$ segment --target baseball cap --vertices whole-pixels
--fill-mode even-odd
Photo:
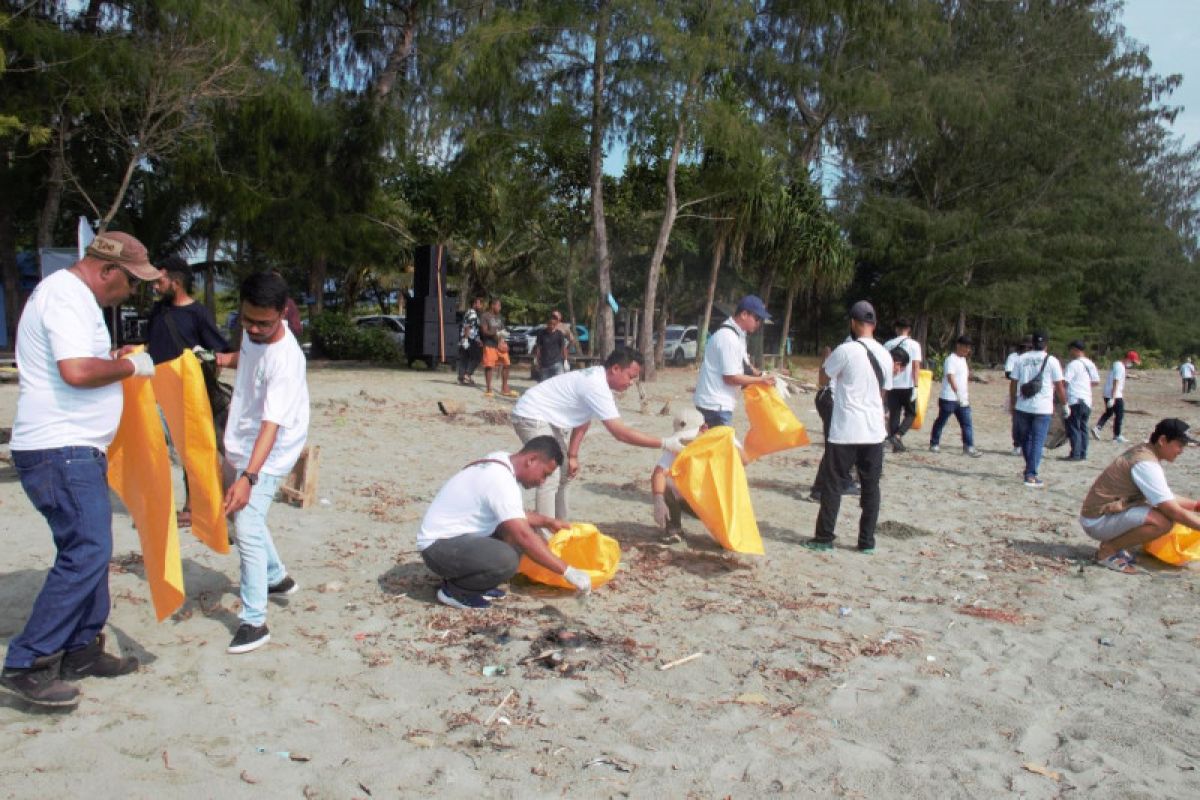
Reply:
[[[1126,355],[1126,359],[1136,364],[1140,364],[1141,360],[1139,354],[1133,350],[1129,350]]]
[[[865,300],[854,303],[849,310],[849,315],[850,319],[861,322],[876,323],[877,319],[875,310],[871,304]]]
[[[693,408],[683,408],[675,413],[673,420],[673,430],[676,434],[680,434],[682,439],[689,440],[696,438],[700,434],[700,429],[704,424],[704,419],[700,412]]]
[[[1046,331],[1035,331],[1029,335],[1029,340],[1032,346],[1039,348],[1046,344],[1048,337]]]
[[[764,303],[758,296],[752,295],[746,295],[739,302],[735,313],[747,311],[766,322],[771,322],[771,317]]]
[[[1082,352],[1086,350],[1085,343],[1081,340],[1076,339],[1070,342],[1068,347],[1071,349],[1076,349]]]
[[[131,235],[122,232],[108,231],[95,237],[85,250],[86,255],[106,262],[117,264],[139,279],[145,281],[157,280],[162,273],[150,263],[147,250],[143,244]]]
[[[973,346],[973,341],[970,336],[964,334],[960,336],[956,339],[956,343],[960,345]]]
[[[1183,420],[1176,418],[1167,418],[1160,421],[1155,427],[1150,439],[1154,441],[1163,437],[1173,441],[1182,441],[1188,444],[1196,444],[1200,443],[1188,434],[1189,426]]]

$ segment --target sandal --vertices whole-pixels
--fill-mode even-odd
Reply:
[[[1136,574],[1137,571],[1129,560],[1124,557],[1121,551],[1105,559],[1095,559],[1096,564],[1105,568],[1125,574]]]

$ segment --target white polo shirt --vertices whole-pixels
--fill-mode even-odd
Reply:
[[[309,422],[309,396],[306,381],[306,363],[304,355],[293,334],[284,326],[281,340],[270,344],[257,344],[243,334],[233,394],[231,399],[224,439],[227,460],[239,471],[246,469],[263,421],[279,425],[273,447],[260,471],[273,476],[287,476],[304,450]]]
[[[619,418],[619,412],[603,366],[595,366],[580,370],[576,370],[556,376],[533,386],[524,393],[513,408],[513,415],[539,421],[544,421],[557,428],[574,429],[596,418],[603,421]]]
[[[16,451],[82,446],[106,450],[115,435],[123,409],[123,390],[120,381],[102,387],[90,388],[73,387],[64,381],[58,369],[58,361],[80,358],[110,359],[111,339],[95,296],[79,276],[65,268],[40,281],[28,300],[19,320],[16,342],[16,357],[19,373],[19,392],[10,448]]]
[[[502,450],[485,455],[485,462],[471,465],[459,471],[444,484],[433,500],[422,521],[417,538],[417,548],[422,551],[438,540],[463,536],[490,537],[503,522],[525,518],[521,487],[516,479],[510,455]]]
[[[1013,371],[1013,376],[1017,381],[1017,388],[1015,410],[1033,414],[1052,414],[1054,409],[1054,387],[1056,383],[1063,380],[1063,373],[1061,365],[1057,358],[1042,351],[1030,351],[1021,355]],[[1034,379],[1045,360],[1045,368],[1041,376],[1042,383],[1041,390],[1033,398],[1026,398],[1021,395],[1020,386]]]
[[[734,322],[728,319],[709,339],[705,347],[704,356],[692,402],[697,408],[711,410],[734,411],[740,387],[724,383],[724,376],[744,375],[744,364],[747,358],[746,333]]]
[[[943,400],[956,401],[960,398],[969,402],[969,365],[968,360],[953,353],[949,353],[944,362],[942,383],[939,398]],[[949,378],[953,375],[957,392],[951,387]]]
[[[1084,355],[1069,362],[1064,371],[1064,379],[1067,385],[1067,399],[1068,405],[1082,403],[1091,408],[1093,401],[1092,385],[1099,382],[1098,371],[1093,362]]]
[[[883,402],[879,391],[891,389],[891,357],[889,352],[873,338],[846,341],[836,348],[823,365],[823,370],[834,382],[834,405],[828,441],[837,444],[880,444],[886,437]],[[882,372],[883,385],[878,381],[864,345],[869,348]]]
[[[1123,398],[1123,393],[1126,376],[1126,367],[1122,360],[1114,361],[1107,376],[1103,392],[1103,396],[1108,399],[1114,399]]]
[[[884,346],[889,352],[900,346],[909,354],[910,364],[906,366],[903,372],[892,377],[892,388],[898,390],[915,388],[912,373],[911,362],[922,360],[922,352],[919,343],[910,337],[906,336],[898,336],[888,341]],[[890,366],[885,365],[889,370]]]

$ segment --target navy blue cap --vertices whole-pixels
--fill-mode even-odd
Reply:
[[[758,297],[754,295],[747,295],[740,300],[735,313],[739,313],[746,311],[761,319],[765,322],[771,322],[771,317],[763,301]]]

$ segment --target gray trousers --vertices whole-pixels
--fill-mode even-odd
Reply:
[[[536,436],[549,435],[554,437],[562,449],[564,456],[564,465],[554,472],[536,490],[536,510],[539,514],[563,520],[568,519],[567,487],[570,480],[566,466],[566,457],[572,430],[555,427],[544,421],[531,419],[513,414],[511,419],[514,429],[523,445]]]
[[[458,589],[479,593],[489,590],[509,580],[517,571],[521,555],[515,548],[495,536],[487,537],[461,535],[436,541],[421,551],[422,558],[428,568]]]

